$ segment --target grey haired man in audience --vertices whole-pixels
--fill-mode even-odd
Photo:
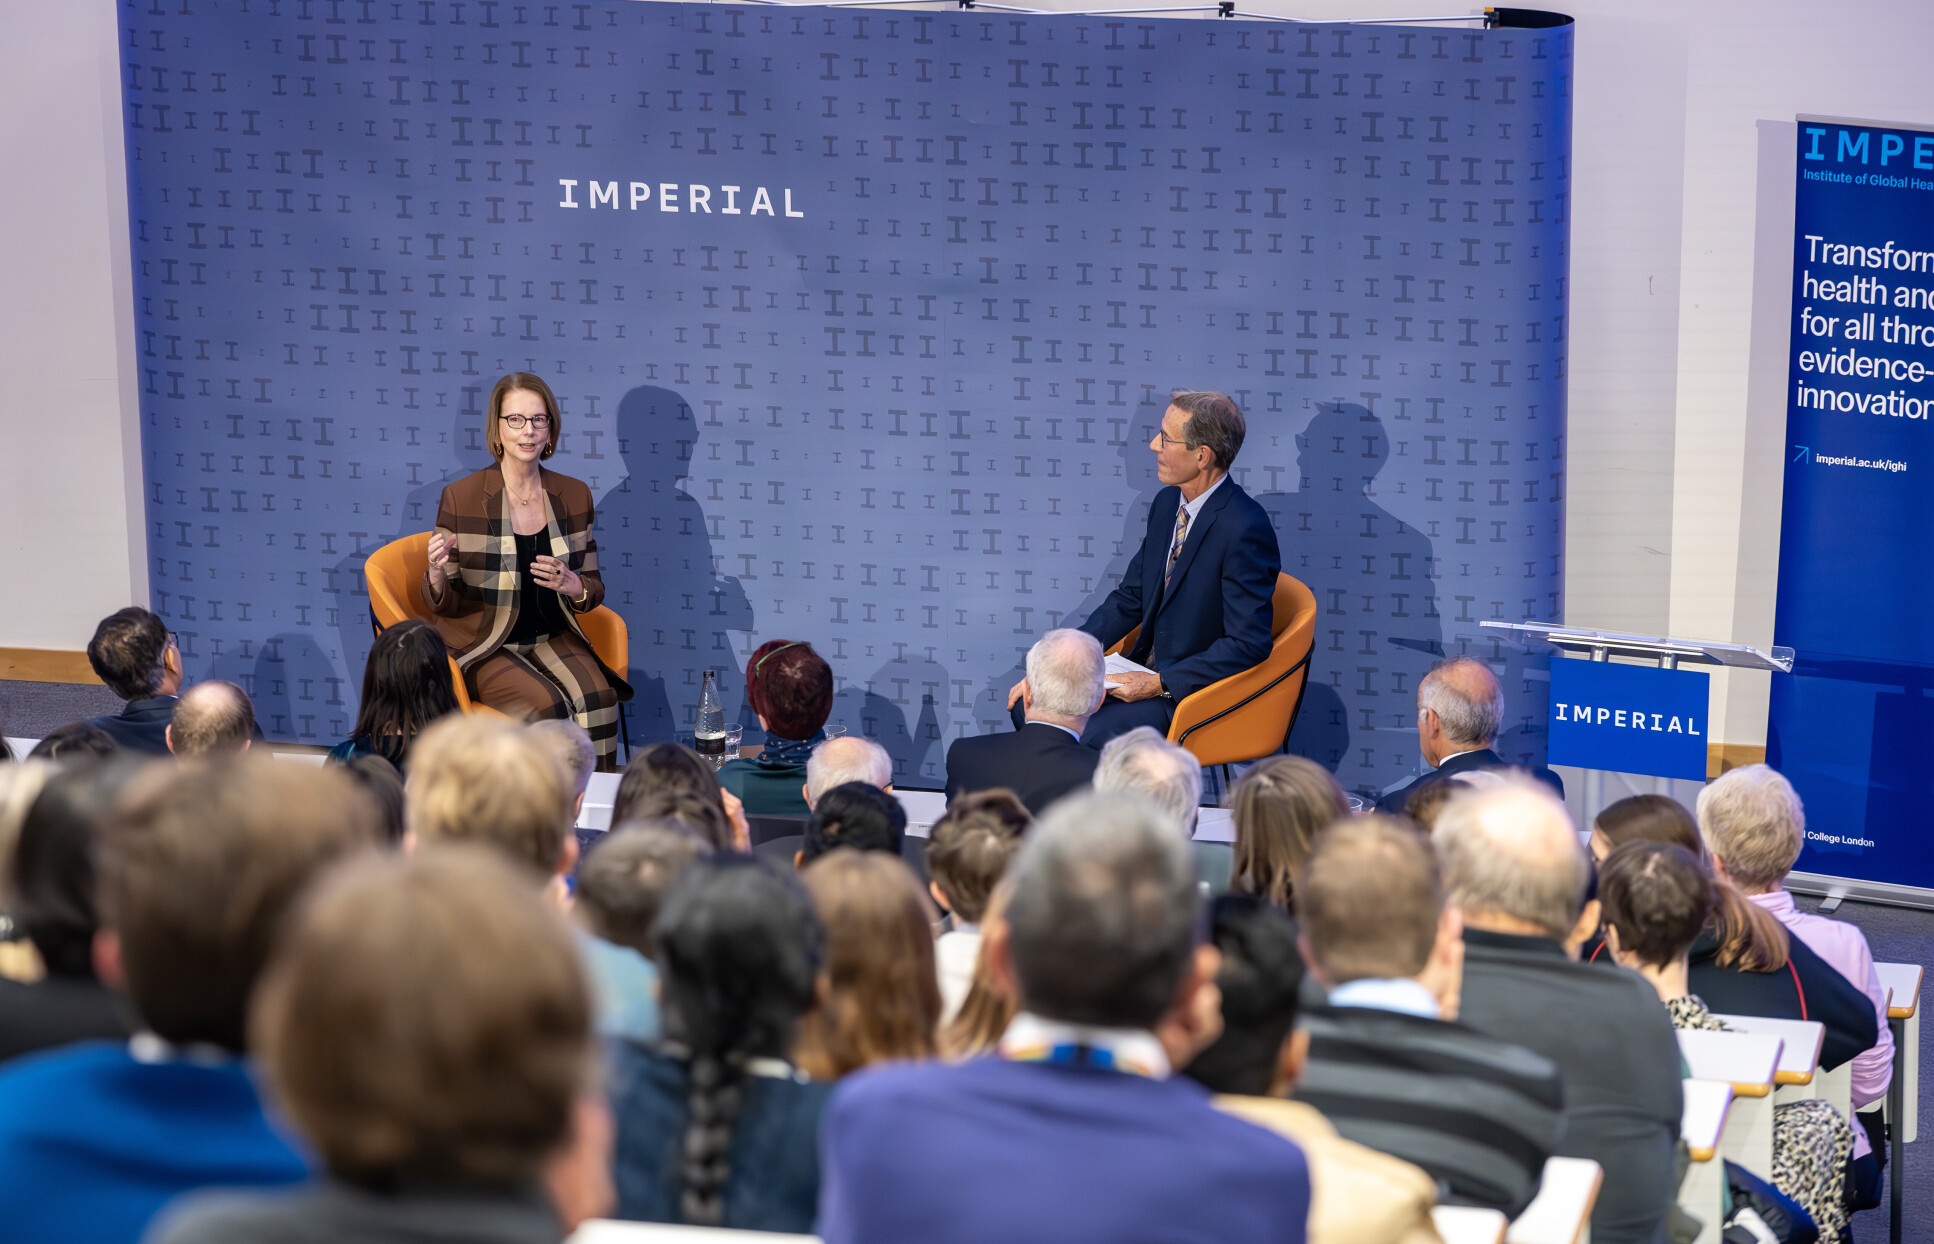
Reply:
[[[835,787],[851,782],[861,782],[891,792],[893,772],[892,759],[883,747],[867,739],[846,735],[826,740],[814,749],[807,763],[807,780],[802,790],[808,808],[814,807],[821,796]]]
[[[1142,726],[1111,739],[1102,749],[1093,782],[1096,791],[1127,793],[1147,799],[1185,837],[1193,837],[1198,817],[1202,790],[1201,764],[1186,750],[1171,743],[1152,727]],[[1233,867],[1233,851],[1226,843],[1192,843],[1192,851],[1200,878],[1211,893],[1227,892]]]
[[[1496,788],[1458,795],[1439,813],[1433,835],[1453,900],[1463,913],[1465,954],[1462,1018],[1474,1028],[1525,1046],[1555,1062],[1564,1076],[1566,1114],[1560,1155],[1595,1159],[1604,1170],[1604,1185],[1592,1215],[1591,1232],[1595,1244],[1645,1244],[1658,1238],[1677,1189],[1675,1154],[1682,1109],[1679,1051],[1670,1019],[1644,978],[1614,966],[1577,962],[1577,950],[1598,925],[1597,901],[1587,901],[1590,863],[1565,808],[1543,787],[1521,779]]]
[[[1023,684],[1024,723],[1015,731],[962,737],[950,744],[946,761],[946,792],[950,803],[954,796],[998,788],[1013,790],[1030,812],[1038,814],[1054,801],[1089,784],[1098,761],[1098,752],[1080,741],[1088,722],[1107,694],[1104,653],[1097,639],[1083,631],[1063,628],[1049,631],[1029,649],[1026,660],[1027,676]]]
[[[1410,796],[1423,786],[1474,771],[1505,769],[1514,764],[1494,750],[1504,724],[1504,697],[1496,676],[1486,664],[1472,657],[1457,657],[1438,663],[1419,684],[1417,722],[1420,750],[1432,771],[1383,796],[1378,810],[1401,815]],[[1531,776],[1548,786],[1562,799],[1564,795],[1562,779],[1545,767],[1529,769]]]
[[[175,705],[165,737],[169,751],[182,758],[214,754],[238,754],[248,749],[257,730],[253,705],[245,691],[234,683],[212,679],[196,685],[183,692]]]

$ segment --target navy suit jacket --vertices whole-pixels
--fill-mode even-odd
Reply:
[[[1230,478],[1222,480],[1191,525],[1165,593],[1162,582],[1182,494],[1179,487],[1165,487],[1151,503],[1146,537],[1115,590],[1080,628],[1109,648],[1139,624],[1143,629],[1129,657],[1161,673],[1164,686],[1177,700],[1262,662],[1272,648],[1272,600],[1281,566],[1277,536],[1264,509]]]
[[[1066,794],[1089,784],[1099,759],[1099,751],[1086,746],[1057,726],[1031,721],[1013,733],[961,737],[950,746],[946,760],[946,795],[950,802],[956,795],[999,787],[1012,789],[1032,813],[1039,814],[1046,806]]]
[[[175,696],[143,698],[127,702],[121,714],[90,718],[90,723],[106,731],[121,750],[164,757],[171,754],[166,742],[166,734],[177,700]]]
[[[1445,760],[1441,766],[1383,797],[1378,803],[1379,811],[1401,815],[1411,794],[1429,784],[1449,779],[1460,773],[1487,770],[1505,769],[1514,767],[1490,748],[1461,753]],[[1527,770],[1529,776],[1546,785],[1562,800],[1566,796],[1562,779],[1548,768],[1539,767]]]

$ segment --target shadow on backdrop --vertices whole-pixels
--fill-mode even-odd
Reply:
[[[346,697],[359,691],[360,681],[352,688],[311,633],[285,631],[257,644],[245,640],[240,648],[213,660],[205,678],[226,680],[241,686],[250,696],[259,726],[269,740],[331,746],[349,735],[357,705]],[[369,632],[365,605],[365,635]],[[356,667],[360,679],[360,659]]]

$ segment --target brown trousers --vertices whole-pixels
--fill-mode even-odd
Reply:
[[[473,700],[525,722],[554,718],[571,718],[588,731],[596,750],[598,771],[615,771],[618,733],[618,703],[616,690],[610,685],[591,650],[576,634],[566,631],[549,636],[532,645],[508,644],[466,672],[466,685]]]

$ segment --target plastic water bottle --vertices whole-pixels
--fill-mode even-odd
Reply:
[[[710,668],[704,672],[702,689],[695,722],[695,751],[717,764],[723,756],[727,739],[723,712],[717,689],[715,674]]]

